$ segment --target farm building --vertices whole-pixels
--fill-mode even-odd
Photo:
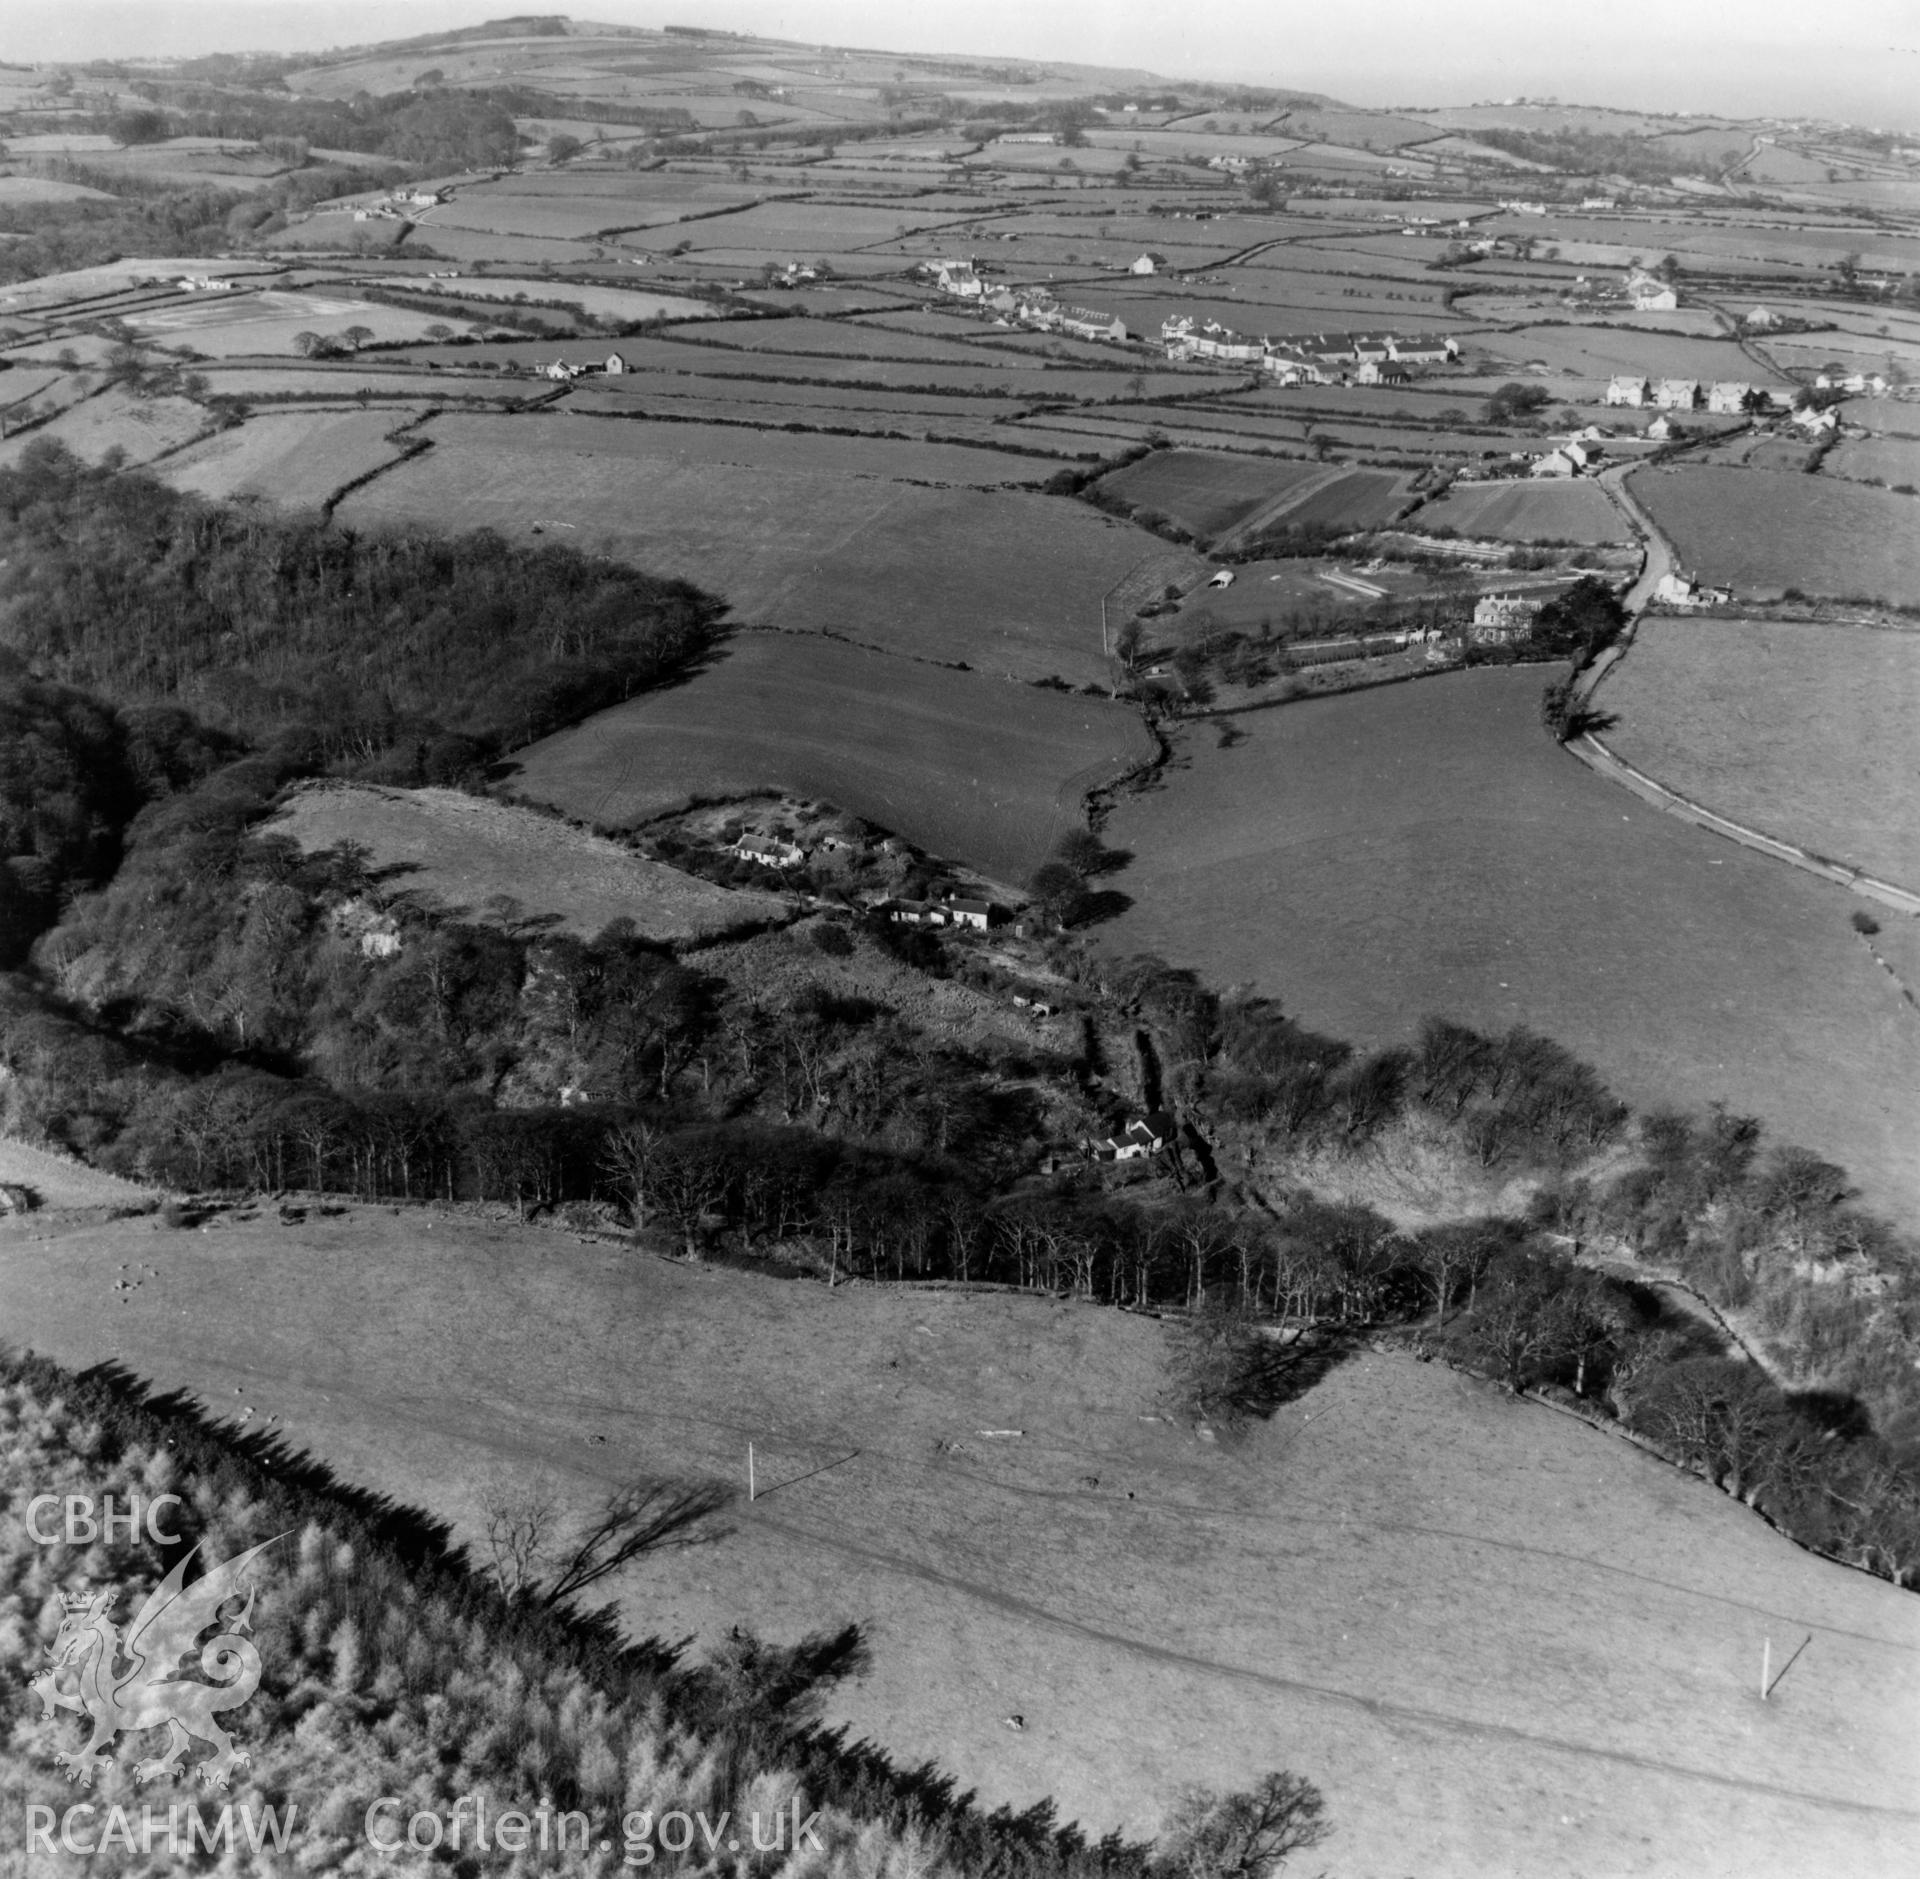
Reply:
[[[1146,1158],[1163,1150],[1173,1139],[1175,1125],[1172,1116],[1156,1111],[1130,1123],[1125,1130],[1103,1139],[1089,1141],[1087,1148],[1095,1159],[1121,1161]]]
[[[1207,582],[1207,587],[1224,589],[1233,585],[1236,578],[1235,571],[1227,567],[1217,571]]]
[[[1167,266],[1166,256],[1148,250],[1139,256],[1130,264],[1129,272],[1135,275],[1155,275]]]
[[[1077,307],[1061,308],[1058,322],[1059,330],[1080,339],[1124,343],[1128,336],[1126,327],[1116,315]]]
[[[1627,289],[1629,298],[1635,311],[1664,311],[1677,309],[1679,303],[1677,294],[1669,285],[1655,277],[1646,275],[1636,275],[1629,278]]]
[[[1413,375],[1407,366],[1393,361],[1377,361],[1369,359],[1361,363],[1355,375],[1358,384],[1402,388],[1412,383]]]
[[[1694,608],[1725,604],[1731,597],[1729,590],[1704,588],[1691,578],[1670,572],[1661,576],[1655,587],[1653,598],[1658,603],[1681,608]]]
[[[1605,405],[1639,407],[1651,401],[1651,390],[1649,382],[1644,376],[1613,376],[1604,395]]]
[[[1838,430],[1838,414],[1832,409],[1818,410],[1809,408],[1795,414],[1794,422],[1810,435],[1828,434]]]
[[[733,852],[744,858],[769,866],[783,869],[797,865],[805,860],[805,851],[790,842],[749,833],[739,837],[733,845]]]
[[[1531,631],[1537,614],[1537,603],[1523,595],[1493,595],[1482,596],[1476,603],[1472,622],[1468,630],[1470,639],[1477,644],[1507,644],[1524,637]]]
[[[1391,339],[1382,336],[1366,335],[1354,335],[1351,344],[1351,357],[1362,364],[1383,362],[1391,357]]]
[[[1427,335],[1407,339],[1389,338],[1389,355],[1393,360],[1407,364],[1445,363],[1457,359],[1459,354],[1458,342],[1450,337]]]
[[[1698,407],[1702,399],[1701,386],[1697,380],[1674,378],[1658,380],[1653,389],[1653,403],[1660,408],[1691,410]]]
[[[984,286],[971,261],[941,260],[926,265],[940,291],[964,298],[980,298],[984,292]]]
[[[1763,306],[1756,306],[1745,315],[1742,322],[1746,327],[1756,330],[1769,330],[1781,324],[1780,316]]]
[[[1710,412],[1736,414],[1744,411],[1746,398],[1753,388],[1748,383],[1737,381],[1722,381],[1711,384],[1707,394],[1707,408]]]
[[[1644,434],[1647,438],[1657,442],[1664,442],[1680,434],[1679,428],[1667,417],[1662,415],[1649,424]]]
[[[1576,444],[1569,444],[1555,449],[1535,459],[1530,466],[1528,474],[1536,478],[1571,478],[1579,475],[1585,466],[1587,459],[1584,449]]]
[[[984,931],[992,924],[993,908],[991,903],[983,899],[971,897],[950,897],[946,904],[947,917],[952,924],[965,926]]]
[[[609,354],[603,365],[603,372],[611,375],[624,374],[628,368],[623,355],[616,351]]]

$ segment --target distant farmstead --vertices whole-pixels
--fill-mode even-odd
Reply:
[[[1147,1158],[1164,1150],[1174,1139],[1175,1125],[1173,1118],[1163,1112],[1154,1112],[1132,1122],[1118,1134],[1088,1141],[1088,1152],[1097,1160],[1126,1161]]]
[[[753,834],[744,834],[733,844],[734,852],[742,858],[780,869],[796,866],[805,860],[805,851],[789,841]]]

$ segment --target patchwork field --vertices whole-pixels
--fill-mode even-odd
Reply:
[[[1849,1168],[1875,1205],[1920,1212],[1920,1167],[1912,1153],[1911,1118],[1920,1111],[1920,1023],[1848,930],[1852,896],[1644,806],[1562,754],[1538,728],[1539,699],[1549,668],[1450,675],[1236,718],[1246,740],[1224,750],[1197,734],[1181,741],[1186,766],[1152,793],[1120,799],[1106,837],[1138,857],[1115,881],[1136,903],[1104,932],[1114,952],[1149,950],[1198,967],[1216,985],[1253,981],[1307,1024],[1373,1044],[1403,1040],[1427,1011],[1495,1029],[1526,1022],[1595,1063],[1626,1099],[1639,1103],[1726,1101]]]
[[[629,919],[638,938],[664,943],[705,940],[779,919],[788,905],[774,896],[733,891],[630,852],[620,844],[525,808],[478,798],[452,789],[321,786],[302,790],[266,827],[313,853],[350,841],[365,850],[387,897],[403,892],[414,903],[474,920],[509,923],[527,916],[553,916],[556,930],[591,939],[617,919]]]
[[[1673,543],[1683,564],[1705,582],[1728,586],[1737,594],[1766,597],[1794,587],[1809,594],[1879,599],[1899,605],[1920,605],[1920,499],[1838,479],[1715,466],[1636,471],[1630,480],[1633,492]]]
[[[712,316],[717,310],[709,303],[684,295],[639,291],[576,281],[466,274],[456,282],[409,278],[405,283],[408,292],[455,295],[464,300],[496,300],[561,303],[593,315],[626,320],[692,320]]]
[[[1608,676],[1601,702],[1620,720],[1605,740],[1628,761],[1681,794],[1752,828],[1904,886],[1920,889],[1920,685],[1920,634],[1782,622],[1701,618],[1645,620],[1636,632],[1632,652]]]
[[[0,441],[0,463],[13,463],[35,438],[55,439],[86,461],[97,463],[116,450],[129,465],[144,465],[192,439],[208,428],[211,420],[203,407],[183,397],[167,396],[140,398],[117,387],[71,404],[49,422],[29,432],[17,432]]]
[[[294,355],[294,338],[305,331],[340,340],[351,327],[365,328],[377,343],[417,341],[435,321],[433,317],[349,296],[265,289],[253,293],[186,298],[123,316],[126,324],[142,337],[165,345],[185,345],[209,357],[224,358],[240,355]],[[460,331],[475,331],[468,323],[451,317],[447,322]]]
[[[699,799],[776,791],[823,799],[1011,885],[1024,881],[1062,833],[1080,824],[1083,795],[1152,759],[1154,745],[1136,715],[1119,705],[900,658],[812,635],[752,633],[736,637],[712,667],[676,688],[632,700],[521,752],[511,791],[604,827],[635,826]]]
[[[1610,544],[1631,539],[1619,513],[1600,486],[1586,481],[1548,484],[1529,482],[1456,487],[1439,499],[1425,504],[1418,513],[1419,527],[1451,527],[1461,534],[1526,542],[1565,541],[1587,544]]]
[[[924,487],[892,476],[921,476],[939,464],[996,465],[989,453],[855,438],[824,439],[672,425],[650,427],[558,417],[448,418],[430,425],[434,448],[353,493],[337,511],[345,525],[489,526],[519,536],[538,528],[582,549],[619,554],[659,573],[680,575],[726,597],[741,621],[828,631],[914,655],[1022,678],[1050,676],[1099,685],[1108,677],[1101,647],[1101,597],[1160,544],[1146,532],[1068,500],[1002,490]],[[1051,473],[1054,464],[1010,456],[1008,480]]]
[[[1307,482],[1331,480],[1323,466],[1303,462],[1225,457],[1188,450],[1160,451],[1105,478],[1101,487],[1132,503],[1164,513],[1203,540],[1220,535],[1272,499]]]
[[[171,456],[158,472],[172,487],[215,499],[258,496],[289,508],[319,508],[348,484],[401,456],[404,447],[391,438],[396,426],[408,420],[390,411],[340,413],[310,408],[280,413],[257,414],[238,428],[224,430]]]
[[[354,1483],[442,1515],[472,1544],[490,1483],[549,1487],[571,1517],[639,1473],[739,1479],[752,1440],[762,1493],[733,1503],[710,1544],[652,1555],[608,1585],[627,1633],[719,1644],[737,1623],[781,1640],[849,1622],[866,1629],[874,1668],[830,1694],[827,1717],[1018,1811],[1049,1797],[1092,1832],[1149,1833],[1183,1784],[1240,1787],[1267,1768],[1292,1768],[1323,1788],[1337,1832],[1304,1870],[1339,1879],[1592,1873],[1598,1879],[1752,1879],[1912,1873],[1920,1604],[1890,1586],[1803,1555],[1731,1500],[1592,1430],[1435,1365],[1362,1352],[1232,1448],[1159,1420],[1164,1326],[1091,1306],[981,1294],[790,1284],[435,1211],[355,1208],[297,1225],[223,1217],[204,1232],[35,1219],[0,1228],[0,1316],[17,1339],[77,1367],[107,1358],[317,1455]],[[1765,1637],[1776,1653],[1813,1639],[1767,1706],[1753,1689]]]

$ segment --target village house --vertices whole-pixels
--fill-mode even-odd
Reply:
[[[1744,410],[1746,398],[1753,388],[1747,382],[1733,381],[1721,381],[1712,383],[1707,392],[1707,408],[1711,413],[1738,414]]]
[[[1476,603],[1473,618],[1468,630],[1468,637],[1474,644],[1509,644],[1525,637],[1531,632],[1537,615],[1538,603],[1521,594],[1489,594],[1481,597]]]
[[[1697,380],[1676,378],[1659,380],[1654,386],[1653,403],[1660,408],[1690,410],[1697,408],[1702,400],[1701,386]]]
[[[951,923],[984,931],[992,924],[993,908],[989,900],[973,897],[950,897],[946,903],[946,912]]]
[[[1703,588],[1692,577],[1670,572],[1661,576],[1654,589],[1653,598],[1657,603],[1680,608],[1694,608],[1725,604],[1731,597],[1729,590]]]
[[[1360,364],[1355,375],[1356,382],[1363,385],[1373,385],[1391,388],[1404,388],[1412,383],[1413,375],[1406,365],[1391,361],[1377,361],[1369,359]]]
[[[1347,335],[1315,335],[1298,343],[1308,355],[1323,364],[1352,362],[1356,357],[1353,339]]]
[[[936,287],[943,292],[964,298],[978,298],[984,294],[984,285],[971,260],[938,260],[923,265],[933,276]]]
[[[792,842],[745,832],[733,843],[733,852],[743,858],[768,866],[781,869],[793,867],[805,860],[805,851]]]
[[[1583,198],[1579,206],[1583,211],[1612,210],[1618,206],[1616,198],[1603,196]]]
[[[1677,294],[1671,286],[1655,277],[1648,275],[1636,275],[1629,278],[1627,290],[1628,297],[1635,311],[1665,311],[1677,309],[1679,303]]]
[[[1405,364],[1424,364],[1445,363],[1457,360],[1459,353],[1458,341],[1452,338],[1433,335],[1426,335],[1410,338],[1389,338],[1388,343],[1389,358]]]
[[[1654,419],[1647,427],[1644,433],[1644,437],[1657,442],[1665,442],[1682,433],[1668,416],[1663,415]]]
[[[562,359],[556,359],[543,369],[543,375],[551,380],[568,381],[583,374],[586,368]]]
[[[1838,430],[1838,414],[1832,409],[1818,410],[1810,407],[1795,414],[1793,421],[1810,435],[1833,434]]]
[[[1162,1112],[1155,1112],[1129,1123],[1124,1131],[1106,1138],[1089,1141],[1088,1150],[1095,1159],[1121,1161],[1144,1159],[1162,1151],[1172,1142],[1175,1130],[1174,1118]]]
[[[1207,166],[1212,169],[1235,175],[1244,174],[1253,167],[1253,160],[1247,157],[1235,154],[1220,154],[1209,158]]]
[[[1533,460],[1527,473],[1534,478],[1571,478],[1577,476],[1583,467],[1584,453],[1578,458],[1574,453],[1582,447],[1575,445],[1559,447]]]
[[[1265,343],[1245,337],[1214,321],[1195,327],[1190,319],[1177,318],[1163,324],[1162,334],[1167,343],[1168,358],[1180,361],[1200,359],[1220,363],[1258,364],[1264,356]]]
[[[1302,354],[1283,348],[1269,346],[1263,353],[1259,363],[1263,371],[1271,375],[1284,387],[1304,383],[1320,384],[1326,382],[1328,376],[1317,363]]]
[[[1742,325],[1755,330],[1769,330],[1781,324],[1780,316],[1763,306],[1756,306],[1743,317]]]
[[[1152,251],[1145,251],[1130,264],[1128,271],[1132,274],[1143,276],[1157,274],[1168,266],[1166,256]]]

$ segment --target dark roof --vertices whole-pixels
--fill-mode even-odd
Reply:
[[[991,913],[991,903],[985,899],[970,897],[949,897],[948,906],[955,911],[974,913],[985,916]]]

